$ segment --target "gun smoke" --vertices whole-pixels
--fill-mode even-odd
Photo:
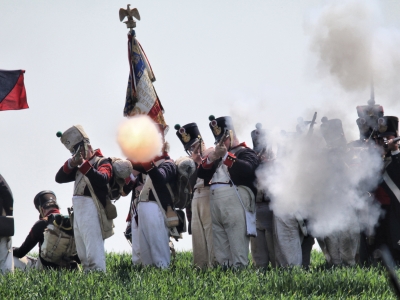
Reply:
[[[317,130],[313,136],[303,136],[296,139],[294,148],[293,141],[286,139],[279,135],[274,134],[275,141],[281,144],[278,159],[258,171],[258,177],[262,186],[267,189],[271,197],[271,206],[277,217],[284,218],[291,215],[299,215],[304,219],[308,219],[308,228],[311,234],[316,237],[324,237],[339,231],[358,231],[359,227],[370,230],[379,218],[380,210],[368,192],[377,186],[382,163],[379,152],[359,149],[346,149],[338,150],[328,149],[324,140]]]
[[[311,21],[305,23],[306,32],[310,38],[310,50],[316,57],[317,74],[318,78],[329,78],[346,92],[359,92],[368,90],[372,81],[380,96],[392,104],[397,104],[397,96],[400,91],[398,83],[400,78],[400,54],[398,50],[400,45],[400,31],[396,28],[390,27],[385,24],[382,11],[381,2],[375,1],[349,0],[351,1],[331,1],[320,10]]]
[[[124,155],[131,160],[135,162],[146,162],[150,161],[160,154],[163,146],[163,139],[156,126],[156,125],[152,119],[146,115],[140,115],[131,118],[123,122],[119,128],[117,136],[117,141]]]
[[[348,115],[350,111],[354,117],[357,105],[365,105],[372,81],[382,105],[397,105],[397,96],[400,92],[400,55],[398,51],[400,44],[400,30],[384,25],[380,4],[375,1],[350,0],[329,2],[313,16],[312,21],[307,23],[306,31],[310,39],[310,52],[316,61],[318,80],[324,79],[324,93],[312,111],[320,112],[312,136],[289,134],[285,137],[280,134],[282,128],[269,130],[270,139],[269,143],[279,150],[277,159],[258,170],[258,178],[260,186],[268,191],[271,197],[271,207],[276,215],[281,218],[296,215],[308,220],[308,230],[313,236],[322,238],[341,231],[358,232],[362,230],[372,231],[382,213],[373,195],[369,194],[379,183],[383,166],[381,154],[377,149],[354,148],[351,146],[333,149],[329,149],[319,129],[321,117],[325,115],[330,118],[339,117],[343,120],[345,136],[351,141],[357,128],[355,118]],[[238,121],[234,119],[235,125],[243,121],[243,108],[231,107],[231,114],[238,116]],[[342,97],[334,98],[338,88]]]

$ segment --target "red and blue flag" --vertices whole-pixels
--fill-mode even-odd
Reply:
[[[24,84],[24,70],[0,70],[0,111],[5,110],[17,110],[29,108],[27,101],[26,92]]]
[[[155,78],[153,71],[140,43],[137,41],[134,30],[128,33],[128,52],[130,71],[127,90],[126,99],[124,110],[124,116],[128,117],[142,114],[146,114],[156,122],[161,124],[166,125],[163,113],[165,113],[158,96],[153,85]]]

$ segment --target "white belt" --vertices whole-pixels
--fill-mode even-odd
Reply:
[[[232,186],[229,184],[214,184],[210,186],[210,190],[215,190],[220,188],[223,187]]]

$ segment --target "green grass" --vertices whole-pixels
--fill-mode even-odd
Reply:
[[[310,270],[299,269],[255,270],[250,267],[240,271],[224,270],[219,268],[203,271],[192,267],[192,252],[184,252],[178,253],[174,263],[167,271],[149,267],[143,268],[133,268],[131,262],[130,254],[107,254],[107,273],[85,273],[61,271],[48,271],[44,272],[32,271],[25,273],[20,271],[0,277],[0,299],[305,299],[396,299],[389,286],[383,268],[340,268],[324,269],[324,257],[320,252],[312,251],[312,265]]]

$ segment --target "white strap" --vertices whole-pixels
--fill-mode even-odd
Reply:
[[[167,218],[166,213],[163,208],[161,204],[158,196],[152,183],[151,185],[151,189],[158,205],[164,217],[165,222],[167,225]]]
[[[170,193],[173,205],[174,205],[175,201],[175,197],[171,187],[169,183],[166,184],[166,185],[169,192]]]
[[[86,180],[82,181],[86,176],[81,172],[78,170],[76,174],[75,181],[74,191],[74,195],[83,195],[85,187]],[[96,164],[101,158],[97,156],[95,156],[88,162],[92,165]]]
[[[167,217],[165,212],[161,204],[158,196],[152,183],[151,177],[147,175],[145,178],[146,180],[142,190],[141,193],[142,195],[142,193],[145,189],[150,188],[153,193],[153,194],[160,209],[164,217],[165,222],[167,223]],[[141,199],[141,198],[139,195],[139,203]],[[148,196],[146,197],[149,197],[149,193]],[[148,200],[147,198],[146,200]]]
[[[101,217],[100,209],[101,210],[100,206],[100,202],[97,197],[91,184],[89,179],[85,176],[83,177],[88,187],[92,197],[92,199],[96,206],[98,213],[100,219]],[[100,222],[101,226],[103,226],[101,220]]]
[[[91,184],[89,179],[84,175],[83,174],[83,178],[85,182],[88,187],[92,197],[94,200],[98,201],[98,199]]]
[[[383,175],[383,178],[386,183],[397,199],[400,203],[400,190],[387,173],[386,170]]]
[[[142,178],[144,182],[143,186],[138,197],[138,202],[145,202],[149,201],[149,187],[151,190],[152,182],[150,176],[143,174],[142,173]]]
[[[386,170],[386,168],[390,165],[392,161],[391,157],[388,157],[388,158],[384,160],[384,170]]]

